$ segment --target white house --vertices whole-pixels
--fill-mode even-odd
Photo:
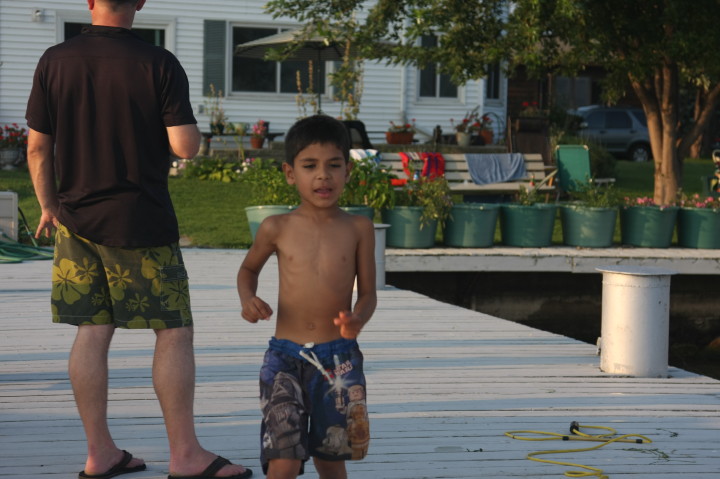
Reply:
[[[232,54],[236,44],[299,26],[291,21],[273,20],[263,9],[263,2],[244,0],[150,0],[136,16],[134,27],[149,39],[173,52],[184,66],[189,77],[192,100],[201,130],[209,131],[209,119],[204,113],[205,98],[203,94],[210,82],[224,92],[223,106],[230,122],[253,122],[259,119],[270,121],[272,131],[285,131],[300,115],[296,100],[297,90],[287,71],[279,64],[266,65],[264,71],[244,63]],[[460,87],[451,86],[444,77],[412,67],[390,67],[381,62],[366,62],[362,100],[359,116],[369,131],[381,132],[387,129],[390,120],[399,121],[414,119],[419,130],[429,135],[437,124],[446,132],[451,132],[450,118],[461,119],[468,110],[478,106],[481,112],[495,112],[498,118],[505,118],[507,82],[499,72],[486,80],[474,81]],[[25,107],[37,61],[46,48],[78,32],[82,24],[90,23],[90,16],[85,0],[0,0],[0,123],[24,123]],[[326,86],[322,100],[323,112],[340,117],[340,103],[332,100],[332,92]]]

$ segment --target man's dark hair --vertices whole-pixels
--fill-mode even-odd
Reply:
[[[129,6],[133,6],[134,8],[137,4],[139,0],[103,0],[114,10],[116,10],[122,7]]]
[[[299,120],[293,125],[285,136],[285,148],[286,162],[291,165],[294,165],[294,160],[298,153],[310,145],[316,143],[332,144],[342,151],[344,160],[349,162],[350,139],[349,134],[344,124],[338,120],[326,115],[315,115]]]

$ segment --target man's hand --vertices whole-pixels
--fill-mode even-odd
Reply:
[[[35,234],[35,238],[40,238],[43,234],[43,232],[46,237],[50,238],[54,230],[57,226],[57,220],[54,214],[47,212],[43,212],[40,219],[38,227]]]
[[[272,309],[268,304],[258,297],[254,295],[249,301],[242,303],[242,316],[247,322],[256,323],[260,320],[269,320],[273,313]]]
[[[359,317],[349,311],[340,311],[339,316],[333,319],[335,325],[339,327],[341,336],[346,339],[355,339],[359,334],[364,324]]]

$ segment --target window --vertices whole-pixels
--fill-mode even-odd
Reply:
[[[640,110],[634,110],[630,113],[641,123],[642,126],[647,127],[647,120],[644,111]]]
[[[611,111],[607,112],[606,121],[606,127],[609,129],[628,129],[632,128],[632,122],[630,118],[626,112],[622,111]]]
[[[293,61],[275,62],[232,55],[231,92],[298,93],[296,74],[300,70],[303,91],[308,91],[308,73],[309,63],[302,61]],[[232,27],[232,49],[240,44],[279,33],[282,29],[274,28],[252,27],[236,27]],[[319,66],[319,74],[314,72],[312,89],[315,93],[325,91],[325,84],[326,62],[321,62],[320,65],[312,65],[316,72]]]
[[[592,129],[601,129],[605,128],[605,116],[604,112],[593,112],[586,117],[587,128]]]
[[[450,75],[439,73],[436,65],[431,65],[427,67],[419,70],[419,97],[442,98],[458,98],[458,87],[450,81]],[[429,48],[437,47],[439,37],[431,35],[422,36],[421,43],[422,47]]]
[[[485,79],[485,97],[489,100],[501,100],[501,72],[499,63],[488,66],[488,73]]]
[[[567,109],[572,109],[592,104],[592,81],[590,77],[569,77],[559,76],[554,79],[555,102],[560,108]]]

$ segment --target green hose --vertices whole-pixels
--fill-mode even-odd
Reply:
[[[28,260],[45,260],[53,258],[53,251],[50,249],[34,246],[21,244],[13,241],[3,233],[2,236],[2,241],[0,241],[0,263],[15,263]]]

